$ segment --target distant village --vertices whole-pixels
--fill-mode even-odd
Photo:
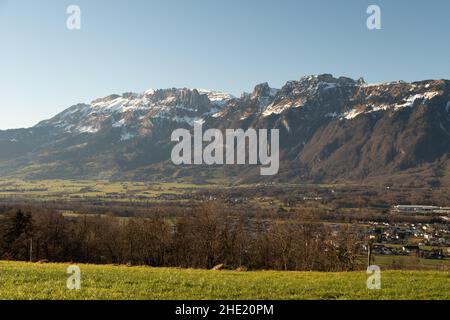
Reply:
[[[397,223],[393,224],[387,223],[370,222],[369,235],[374,240],[373,253],[380,255],[414,255],[421,258],[432,259],[443,259],[450,256],[450,229],[448,223],[450,220],[450,207],[425,206],[419,205],[397,205],[392,208],[392,214],[432,215],[440,219],[442,223]]]

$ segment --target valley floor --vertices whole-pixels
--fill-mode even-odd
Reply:
[[[81,290],[67,290],[67,280],[70,276],[67,272],[68,264],[37,264],[0,261],[0,299],[51,299],[122,299],[131,300],[138,299],[161,300],[198,299],[229,300],[238,299],[279,299],[283,300],[300,299],[450,299],[450,273],[431,271],[383,271],[381,275],[382,290],[368,290],[366,285],[368,276],[365,272],[333,273],[303,272],[275,272],[271,271],[253,272],[221,271],[190,270],[142,267],[79,265],[81,272]]]

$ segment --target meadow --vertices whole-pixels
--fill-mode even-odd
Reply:
[[[210,186],[201,186],[185,183],[154,183],[125,181],[89,180],[30,180],[8,179],[0,179],[0,199],[23,199],[52,201],[90,200],[102,201],[103,200],[126,201],[126,202],[143,200],[148,201],[154,200],[157,201],[157,197],[163,195],[179,195]]]
[[[260,271],[254,272],[218,271],[102,265],[79,265],[81,272],[81,290],[68,290],[66,284],[70,275],[66,273],[68,264],[44,264],[1,261],[0,266],[0,299],[51,300],[55,299],[100,300],[106,299],[135,300],[148,300],[211,299],[215,300],[252,299],[262,300],[267,299],[293,300],[308,299],[337,299],[341,300],[352,299],[374,300],[383,299],[441,299],[450,300],[450,273],[433,271],[383,271],[381,275],[381,290],[368,290],[366,285],[368,277],[365,271],[341,273],[295,272]]]

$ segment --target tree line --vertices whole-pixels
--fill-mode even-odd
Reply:
[[[113,264],[147,265],[154,267],[173,267],[210,269],[221,264],[227,268],[279,270],[348,271],[358,268],[357,258],[360,248],[361,233],[354,227],[341,227],[337,229],[325,224],[292,217],[288,220],[272,219],[245,216],[236,212],[230,213],[224,206],[210,203],[193,208],[180,217],[172,218],[156,214],[126,218],[117,216],[91,215],[68,217],[60,213],[47,210],[35,212],[31,209],[12,209],[0,216],[0,258],[5,260]]]

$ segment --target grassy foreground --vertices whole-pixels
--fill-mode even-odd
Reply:
[[[450,274],[446,272],[412,271],[382,271],[382,290],[368,290],[366,286],[367,276],[365,272],[338,273],[294,272],[246,272],[189,270],[140,267],[112,266],[80,265],[82,276],[82,288],[78,291],[67,290],[66,283],[69,276],[66,272],[68,264],[36,264],[12,262],[0,262],[0,299],[160,299],[164,300],[193,299],[308,299],[450,299]]]

